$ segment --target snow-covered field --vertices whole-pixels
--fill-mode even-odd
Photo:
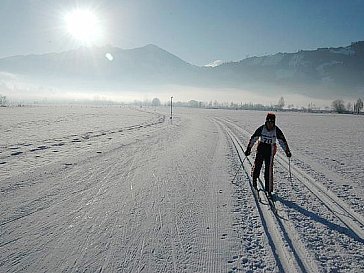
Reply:
[[[364,272],[364,209],[363,196],[364,116],[291,113],[277,113],[277,123],[287,137],[293,156],[289,167],[287,159],[280,150],[275,159],[275,212],[268,204],[264,194],[260,193],[260,200],[253,194],[249,175],[254,153],[242,164],[239,158],[244,159],[242,152],[254,130],[264,122],[266,112],[185,109],[176,107],[172,124],[169,118],[169,108],[146,108],[66,106],[0,108],[0,272]]]

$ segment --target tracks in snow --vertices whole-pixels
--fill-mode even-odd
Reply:
[[[279,195],[276,202],[278,210],[278,217],[271,223],[275,223],[281,230],[286,230],[284,240],[280,243],[290,240],[293,244],[288,246],[288,252],[293,248],[296,252],[293,256],[298,259],[295,266],[299,266],[301,272],[319,271],[328,266],[326,257],[321,259],[322,255],[326,256],[325,251],[332,251],[330,259],[334,262],[340,257],[339,263],[345,262],[345,249],[352,247],[356,249],[362,249],[364,241],[364,221],[363,216],[356,212],[333,192],[328,189],[304,170],[288,161],[283,155],[277,153],[275,162],[278,164],[278,170],[289,173],[289,162],[292,176],[289,180],[290,182],[295,181],[295,184],[301,188],[310,199],[304,200],[311,200],[307,207],[321,207],[322,213],[326,210],[326,215],[323,217],[313,212],[308,208],[304,205],[300,208],[299,203],[288,201],[291,199],[285,200]],[[249,138],[250,133],[229,120],[221,118],[216,118],[215,121],[220,124],[231,138],[237,152],[242,160],[245,156],[242,151],[246,148],[241,143],[237,135]],[[301,217],[297,217],[297,212],[308,219],[305,225],[310,229],[306,239],[305,229],[302,229]],[[353,269],[356,266],[362,267],[362,263],[358,260],[354,258],[346,261],[353,262],[353,266],[342,266],[342,269],[347,268]],[[330,241],[337,240],[337,246],[344,252],[334,253],[330,247]],[[249,177],[250,175],[251,163],[249,158],[243,164],[244,170]],[[272,217],[265,218],[264,212],[259,214],[261,214],[262,222],[270,221]],[[318,246],[315,241],[316,236],[320,237],[321,242]],[[282,264],[281,269],[285,271],[289,264]],[[262,205],[256,201],[259,210],[264,210]],[[275,255],[275,258],[280,260],[286,256]],[[320,225],[326,225],[326,231],[320,229]],[[274,244],[270,240],[273,251],[275,251]],[[322,250],[316,251],[317,247],[322,247]],[[312,230],[314,222],[317,227]],[[308,252],[312,255],[305,258]],[[311,264],[304,264],[311,260]],[[313,270],[319,266],[320,270]],[[291,219],[287,222],[285,219]],[[335,237],[334,233],[339,237]]]
[[[353,210],[342,200],[338,197],[331,191],[321,184],[317,182],[314,178],[298,167],[292,164],[292,161],[290,167],[292,175],[314,195],[319,200],[326,206],[328,210],[332,212],[349,230],[351,230],[358,241],[364,242],[364,220],[362,216]],[[279,154],[275,156],[277,163],[281,165],[281,167],[289,172],[289,164],[288,160]],[[231,122],[227,120],[220,120],[227,124],[228,124],[249,138],[250,137],[250,133]]]
[[[250,187],[261,219],[264,230],[278,267],[280,271],[287,272],[320,272],[314,260],[299,239],[299,235],[293,226],[287,221],[284,220],[288,218],[281,210],[277,215],[268,204],[267,196],[261,194],[259,199],[254,193],[254,190],[250,182]],[[227,121],[220,119],[214,119],[226,132],[230,138],[233,144],[243,168],[244,172],[248,175],[250,175],[252,164],[251,160],[249,158],[245,159],[243,144],[241,143],[239,139],[232,131],[229,127]],[[262,181],[259,181],[258,189],[262,189],[263,185]]]

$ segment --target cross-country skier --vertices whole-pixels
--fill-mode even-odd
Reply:
[[[280,129],[275,125],[276,116],[272,113],[268,113],[266,117],[266,121],[264,125],[260,126],[251,137],[245,153],[246,157],[251,154],[251,150],[257,140],[259,139],[258,143],[256,156],[254,164],[252,171],[253,185],[254,188],[257,188],[257,180],[259,176],[263,162],[264,160],[265,168],[264,176],[265,184],[265,190],[268,194],[268,196],[271,196],[273,189],[273,160],[276,153],[277,148],[276,143],[277,139],[282,149],[286,152],[287,157],[291,157],[291,153],[284,135]]]

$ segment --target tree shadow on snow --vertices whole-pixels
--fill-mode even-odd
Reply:
[[[330,229],[331,230],[338,232],[347,236],[361,243],[364,243],[364,239],[363,239],[359,236],[351,229],[347,227],[341,226],[337,224],[333,223],[326,219],[313,212],[307,210],[293,202],[288,200],[286,200],[279,196],[276,196],[276,200],[288,207],[295,210],[309,218],[324,225]]]

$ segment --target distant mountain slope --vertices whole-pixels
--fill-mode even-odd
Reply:
[[[97,81],[104,82],[125,83],[137,85],[141,83],[151,83],[158,84],[179,82],[189,76],[197,67],[187,63],[174,55],[154,45],[148,45],[141,48],[130,49],[126,50],[114,47],[86,48],[82,48],[65,52],[40,55],[17,56],[0,59],[0,71],[18,74],[34,78],[48,80],[67,79],[73,82],[78,80],[83,81],[89,80],[93,82]],[[112,57],[112,61],[105,57],[106,54]]]
[[[86,88],[92,87],[103,88],[121,88],[127,86],[156,86],[168,84],[186,85],[202,87],[246,88],[261,90],[276,90],[299,93],[315,97],[324,97],[328,95],[356,96],[364,94],[364,42],[354,42],[350,46],[337,48],[324,48],[308,51],[303,50],[296,53],[280,53],[268,56],[248,58],[237,62],[224,63],[216,66],[200,67],[189,64],[176,56],[154,45],[149,45],[139,48],[125,50],[115,47],[84,48],[58,53],[39,55],[16,56],[0,59],[0,72],[14,73],[33,80],[75,87],[82,86]]]
[[[334,92],[343,93],[364,93],[364,42],[356,42],[347,47],[333,48],[322,48],[310,51],[300,51],[296,53],[280,53],[269,56],[248,58],[237,62],[226,63],[216,67],[214,73],[216,79],[238,86],[247,84],[268,85],[274,85],[293,88],[298,87],[305,88],[303,87],[318,89],[330,89]]]

